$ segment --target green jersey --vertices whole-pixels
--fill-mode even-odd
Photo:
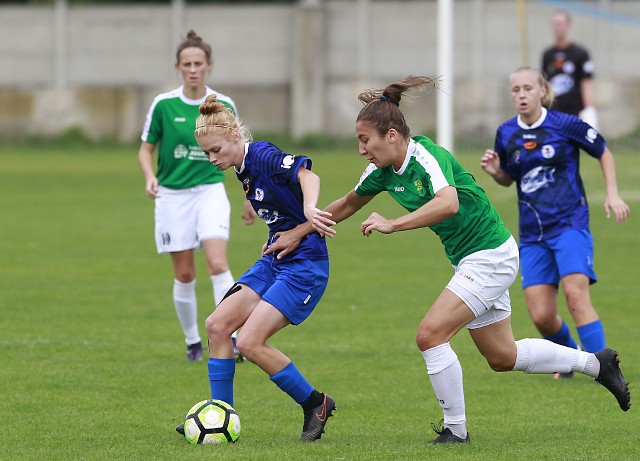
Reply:
[[[447,186],[456,187],[459,203],[458,213],[429,228],[438,235],[444,247],[446,255],[453,265],[458,265],[461,259],[477,251],[496,248],[505,242],[511,235],[496,211],[489,201],[484,191],[476,182],[473,176],[445,149],[437,145],[429,137],[417,136],[410,140],[405,160],[398,172],[391,166],[379,169],[372,164],[366,169],[354,191],[359,195],[375,195],[386,190],[397,202],[410,212],[417,210],[431,200],[437,192]]]
[[[207,87],[205,97],[199,100],[192,100],[185,97],[182,86],[174,90],[158,95],[154,100],[148,112],[141,139],[145,142],[158,145],[158,157],[157,176],[159,185],[173,189],[184,189],[204,184],[218,183],[224,181],[224,173],[210,163],[200,148],[194,136],[196,118],[199,116],[199,106],[203,103],[207,96],[213,93],[217,94],[217,99],[224,104],[237,116],[237,109],[232,99]]]

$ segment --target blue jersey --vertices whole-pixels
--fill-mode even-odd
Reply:
[[[268,142],[259,141],[249,143],[246,148],[246,155],[240,171],[236,171],[237,178],[242,182],[246,197],[251,203],[258,216],[266,222],[269,228],[268,246],[275,240],[274,233],[289,230],[306,221],[303,206],[303,194],[297,178],[298,172],[301,165],[310,170],[313,162],[307,157],[287,154]],[[315,232],[305,238],[296,249],[281,260],[274,260],[274,264],[297,259],[319,260],[328,259],[328,253],[325,239]]]
[[[584,188],[579,172],[579,153],[581,148],[594,158],[600,158],[606,146],[604,138],[588,124],[581,121],[578,117],[543,108],[541,118],[531,126],[524,124],[519,117],[515,117],[502,124],[497,130],[494,150],[499,154],[501,166],[517,184],[519,204],[519,233],[521,242],[533,242],[554,237],[569,229],[589,229],[589,211]]]

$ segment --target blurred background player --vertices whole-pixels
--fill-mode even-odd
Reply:
[[[144,174],[146,194],[155,201],[155,237],[158,253],[171,255],[174,274],[173,297],[175,308],[185,336],[188,360],[201,360],[203,350],[198,327],[194,249],[202,247],[213,288],[215,304],[219,302],[234,283],[227,261],[227,241],[229,237],[230,206],[223,183],[224,174],[210,164],[200,149],[194,136],[195,121],[199,113],[199,106],[213,90],[205,84],[212,67],[212,48],[191,29],[177,48],[175,68],[184,83],[174,90],[157,96],[149,109],[141,138],[142,142],[138,154],[140,166]],[[230,111],[237,115],[236,106],[231,98],[218,93],[220,99]],[[253,211],[246,207],[243,216],[247,224],[253,223]],[[158,144],[157,173],[154,172],[153,153]]]
[[[593,127],[598,129],[598,121],[597,112],[594,105],[593,78],[594,67],[587,49],[572,42],[569,36],[571,25],[571,16],[567,10],[556,10],[552,16],[551,23],[555,41],[554,45],[543,51],[541,68],[553,87],[555,98],[553,109],[566,113],[578,116]]]
[[[519,371],[535,374],[576,371],[595,378],[615,396],[621,409],[627,411],[630,406],[630,392],[619,368],[617,352],[611,349],[590,353],[562,346],[543,339],[514,339],[511,326],[511,304],[508,290],[518,273],[518,249],[515,240],[475,179],[448,151],[425,136],[413,136],[399,107],[402,95],[408,90],[436,86],[436,81],[428,77],[410,76],[381,90],[366,90],[358,98],[365,105],[356,118],[356,133],[359,143],[359,153],[370,162],[354,189],[325,208],[335,222],[343,221],[365,206],[379,193],[388,192],[408,213],[392,220],[374,212],[361,225],[361,233],[368,238],[375,231],[385,234],[428,227],[438,236],[455,271],[448,284],[431,306],[418,327],[416,343],[423,357],[434,392],[444,414],[443,425],[434,429],[438,435],[431,444],[469,443],[461,365],[450,344],[450,339],[466,326],[477,348],[494,371]],[[285,257],[313,228],[306,222],[279,238],[266,252]],[[332,229],[326,235],[333,236],[336,230]],[[374,278],[381,274],[366,274]],[[434,270],[432,265],[424,271]]]
[[[220,399],[234,406],[233,384],[235,371],[231,334],[242,326],[237,342],[238,349],[247,359],[261,368],[278,387],[302,407],[304,418],[301,440],[310,441],[320,439],[328,419],[336,408],[332,398],[314,389],[287,356],[266,342],[276,333],[291,324],[299,325],[312,313],[326,289],[329,275],[329,261],[325,239],[317,232],[310,235],[295,251],[288,254],[286,258],[277,259],[272,255],[264,255],[243,274],[206,321],[210,355],[208,366],[212,399]],[[197,119],[196,137],[200,146],[212,164],[222,171],[232,167],[257,215],[268,224],[269,234],[265,247],[273,244],[278,232],[287,230],[308,221],[315,229],[325,232],[335,223],[329,219],[329,214],[316,208],[320,190],[320,180],[311,170],[312,163],[308,157],[287,154],[268,142],[252,142],[249,132],[229,110],[214,95],[207,98],[200,108],[201,116]],[[179,425],[175,430],[184,435],[184,425]]]
[[[576,325],[582,348],[589,352],[597,352],[606,346],[603,325],[591,301],[589,286],[597,280],[593,267],[594,257],[593,240],[589,227],[589,210],[579,168],[580,148],[600,161],[607,191],[604,206],[607,217],[613,212],[618,223],[624,222],[630,214],[629,208],[618,194],[614,159],[603,138],[597,131],[577,117],[547,109],[553,106],[553,91],[548,81],[535,69],[523,67],[510,74],[510,94],[517,116],[502,124],[497,130],[494,150],[487,150],[482,157],[481,166],[499,185],[508,186],[516,182],[519,206],[519,232],[522,284],[529,313],[535,325],[545,339],[573,348],[578,347],[567,325],[557,313],[558,286],[562,286],[568,308]],[[569,377],[573,374],[562,375],[557,373],[556,377]]]

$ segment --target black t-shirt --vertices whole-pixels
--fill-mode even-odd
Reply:
[[[586,49],[576,44],[572,44],[567,48],[561,49],[554,46],[547,49],[543,54],[541,68],[553,87],[555,98],[553,109],[570,114],[577,115],[584,108],[580,88],[581,80],[593,77],[593,64]]]

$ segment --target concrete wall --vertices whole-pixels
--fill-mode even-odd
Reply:
[[[177,13],[174,6],[68,6],[0,6],[0,136],[41,133],[52,134],[77,125],[96,138],[110,136],[126,141],[138,139],[146,112],[155,94],[181,84],[174,70],[176,39],[192,27],[214,46],[214,67],[209,85],[236,99],[242,119],[254,131],[288,131],[298,136],[308,132],[323,132],[338,136],[352,136],[354,118],[358,111],[357,93],[366,88],[382,86],[410,74],[436,75],[437,1],[315,1],[291,5],[183,5]],[[508,72],[526,62],[538,67],[540,52],[552,41],[549,21],[554,4],[527,1],[525,44],[520,41],[522,26],[518,19],[517,2],[510,0],[455,0],[454,75],[442,76],[444,90],[454,85],[453,102],[457,136],[491,136],[498,124],[512,114],[506,85]],[[587,9],[574,12],[573,39],[589,48],[596,65],[596,105],[599,110],[602,131],[608,136],[622,135],[640,125],[640,62],[637,58],[640,39],[640,2],[609,0],[607,14]],[[421,96],[403,107],[414,131],[435,130],[436,98],[434,94]]]

